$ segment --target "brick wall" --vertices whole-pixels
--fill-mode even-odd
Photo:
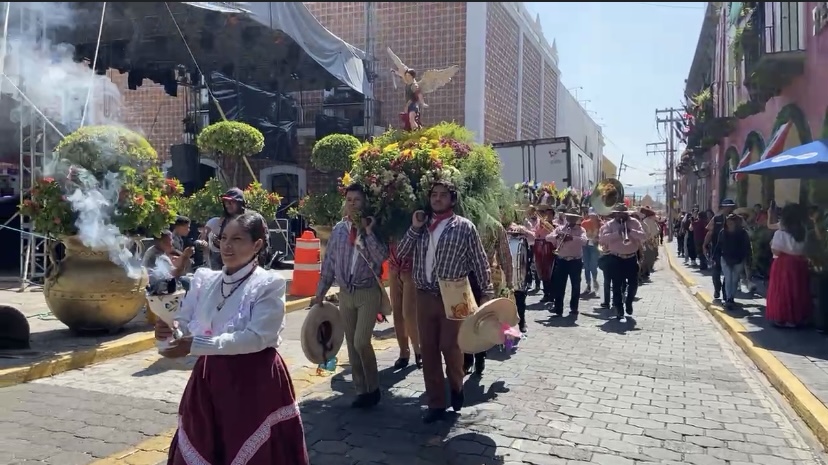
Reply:
[[[558,92],[559,78],[558,74],[550,64],[544,62],[543,80],[544,78],[544,98],[543,125],[543,136],[547,138],[557,136]]]
[[[486,113],[484,122],[486,142],[494,143],[517,140],[518,67],[519,26],[499,2],[489,2],[487,10],[486,55],[485,109]]]
[[[437,69],[453,65],[460,65],[460,71],[449,84],[436,92],[424,97],[429,107],[423,111],[422,117],[424,125],[432,125],[442,121],[455,121],[464,125],[466,7],[466,3],[432,2],[401,3],[377,2],[375,9],[376,47],[378,79],[375,83],[375,96],[382,104],[383,121],[376,123],[381,126],[399,126],[398,113],[404,110],[405,101],[402,86],[394,89],[391,73],[392,64],[386,50],[389,46],[407,66],[414,68],[420,75],[428,69]],[[305,2],[306,6],[325,27],[348,43],[360,48],[365,46],[365,8],[363,2]]]
[[[523,55],[523,59],[521,111],[521,139],[535,139],[541,137],[541,98],[542,60],[540,52],[530,43],[528,38],[524,37]]]

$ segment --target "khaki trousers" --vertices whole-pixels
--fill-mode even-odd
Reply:
[[[417,292],[411,271],[403,272],[391,269],[389,273],[390,297],[393,314],[393,322],[401,358],[410,358],[409,340],[415,354],[420,354],[420,349],[417,322]]]
[[[376,358],[372,343],[373,332],[376,322],[376,315],[381,307],[381,301],[382,295],[379,286],[365,289],[357,289],[352,292],[340,291],[339,298],[340,304],[339,308],[343,319],[348,356],[350,362],[355,390],[359,394],[369,393],[379,388],[379,378]]]
[[[421,352],[427,403],[428,408],[444,409],[448,407],[445,390],[445,381],[447,377],[451,392],[461,392],[463,388],[463,354],[458,345],[458,335],[461,321],[448,320],[445,315],[444,305],[440,296],[417,290],[417,315],[421,346]],[[445,360],[445,375],[441,366]]]

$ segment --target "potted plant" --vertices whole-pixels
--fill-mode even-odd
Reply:
[[[238,179],[239,160],[246,162],[245,158],[260,153],[264,148],[264,137],[258,129],[246,123],[235,121],[223,121],[206,126],[197,137],[196,142],[200,151],[211,154],[220,166],[225,166],[225,162],[228,158],[234,161],[234,167],[232,183],[236,186]]]
[[[312,193],[307,195],[298,202],[297,206],[288,210],[288,215],[293,218],[301,215],[309,223],[315,232],[321,243],[321,252],[323,257],[326,246],[331,234],[332,228],[343,216],[343,197],[338,191],[331,191],[323,193]]]
[[[66,249],[66,257],[48,271],[44,287],[44,296],[51,312],[72,330],[117,330],[134,318],[145,303],[146,273],[129,251],[135,237],[155,237],[175,220],[183,188],[177,180],[167,179],[156,165],[157,153],[143,137],[136,133],[120,127],[93,126],[82,128],[63,139],[55,150],[54,175],[38,180],[20,206],[20,214],[30,218],[37,233],[63,243]]]
[[[311,155],[311,164],[318,170],[324,173],[331,172],[346,172],[350,170],[352,166],[352,162],[351,157],[362,145],[359,139],[351,135],[341,134],[331,134],[321,139],[314,144]]]
[[[283,199],[276,193],[265,190],[259,182],[253,182],[247,186],[243,192],[246,206],[250,209],[258,212],[269,222],[273,222]]]

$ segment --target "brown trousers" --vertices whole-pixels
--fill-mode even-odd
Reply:
[[[423,372],[428,408],[443,409],[448,408],[445,389],[445,380],[448,379],[450,389],[455,392],[462,392],[464,375],[463,366],[463,355],[458,345],[458,334],[461,321],[447,320],[441,296],[418,290],[417,295],[417,315],[423,366]],[[445,360],[445,375],[441,366]]]
[[[411,272],[402,272],[391,269],[389,273],[390,298],[393,314],[393,322],[401,358],[410,358],[409,340],[415,354],[420,354],[417,320],[417,292]]]

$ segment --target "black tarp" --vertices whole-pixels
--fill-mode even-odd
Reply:
[[[245,122],[259,129],[265,137],[265,146],[262,152],[252,158],[265,158],[279,162],[296,164],[295,150],[298,144],[297,124],[298,108],[294,99],[287,95],[263,90],[227,77],[220,73],[214,72],[210,74],[209,85],[225,116],[228,120]],[[221,115],[213,102],[210,109],[210,121],[221,121]]]

